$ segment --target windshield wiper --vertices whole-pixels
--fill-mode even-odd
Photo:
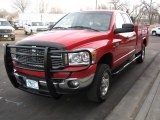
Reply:
[[[94,29],[90,27],[80,26],[70,26],[72,27],[68,27],[71,28],[82,29],[86,29],[96,31],[100,31],[95,29]]]
[[[66,29],[68,28],[62,27],[54,27],[51,29]]]

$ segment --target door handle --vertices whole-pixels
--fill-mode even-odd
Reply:
[[[117,42],[117,44],[116,42],[114,46],[113,44],[113,48],[115,48],[119,46],[120,44],[120,42]]]
[[[115,48],[119,46],[122,41],[122,39],[113,39],[113,43],[112,41],[113,45],[113,48]]]
[[[129,38],[129,36],[124,37],[128,40]]]

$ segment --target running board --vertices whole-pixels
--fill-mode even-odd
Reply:
[[[120,73],[122,71],[132,63],[140,57],[142,55],[139,55],[126,64],[121,68],[117,71],[113,73],[112,74],[112,75],[116,75]]]

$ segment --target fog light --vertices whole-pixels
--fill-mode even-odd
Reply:
[[[71,88],[77,88],[79,86],[79,82],[75,80],[70,81],[68,82],[68,86]]]

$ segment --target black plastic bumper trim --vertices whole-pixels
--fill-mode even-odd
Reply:
[[[14,72],[12,60],[11,56],[10,49],[8,46],[8,45],[7,43],[4,47],[4,62],[7,74],[10,80],[14,87],[17,87],[15,88],[19,87],[19,83],[18,85],[15,75],[14,77]]]

